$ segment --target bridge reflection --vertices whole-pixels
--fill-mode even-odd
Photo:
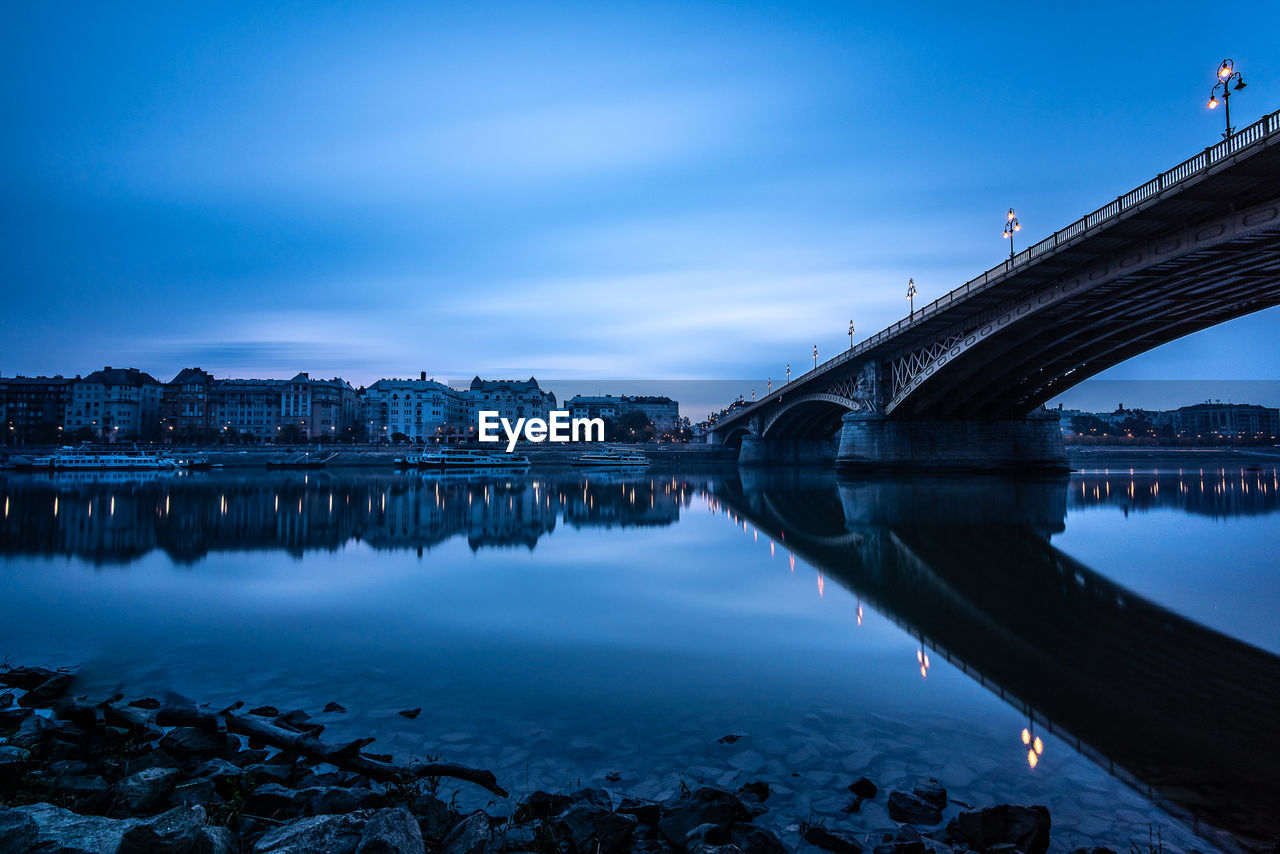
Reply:
[[[1184,618],[1116,584],[1053,547],[1048,536],[1064,529],[1067,506],[1114,503],[1147,509],[1166,506],[1217,515],[1225,504],[1255,513],[1273,512],[1280,506],[1273,473],[1222,478],[1217,472],[1184,476],[1120,476],[1024,481],[990,479],[878,481],[839,481],[830,475],[743,471],[739,477],[718,483],[710,502],[816,567],[827,582],[838,582],[921,640],[917,663],[924,675],[936,656],[947,660],[1028,716],[1028,729],[1011,735],[1033,766],[1040,760],[1039,734],[1053,733],[1192,822],[1205,837],[1229,848],[1270,848],[1280,833],[1280,781],[1274,764],[1280,753],[1280,658]]]
[[[469,477],[393,474],[256,472],[251,474],[212,473],[189,476],[94,476],[22,475],[0,480],[0,554],[72,555],[101,564],[130,562],[158,548],[182,564],[198,561],[212,552],[277,549],[296,554],[315,549],[335,549],[355,540],[379,549],[416,549],[420,554],[455,537],[465,537],[471,548],[522,547],[531,549],[562,520],[575,528],[670,525],[693,497],[687,483],[673,478],[624,478],[617,473],[569,474],[552,478],[501,475]]]

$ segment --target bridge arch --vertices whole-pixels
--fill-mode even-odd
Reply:
[[[867,406],[864,402],[831,393],[815,392],[791,399],[771,414],[762,431],[763,437],[767,439],[822,439],[835,438],[840,430],[842,417],[849,412],[866,411]]]
[[[739,424],[731,427],[722,435],[721,443],[725,448],[739,449],[742,445],[743,439],[748,436],[754,435],[751,429],[745,424]]]

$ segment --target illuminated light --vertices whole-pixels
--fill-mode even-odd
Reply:
[[[1218,106],[1218,102],[1216,97],[1211,97],[1206,106],[1210,109],[1214,109]]]
[[[794,573],[795,567],[795,560],[794,555],[792,552],[789,556],[789,567],[791,572]]]
[[[771,558],[775,555],[775,543],[771,539],[770,544],[770,552]]]
[[[1033,750],[1029,750],[1027,756],[1027,760],[1030,768],[1034,769],[1038,765],[1039,758]]]
[[[59,502],[58,496],[55,496],[55,499],[53,507],[53,516],[56,518],[58,514]],[[9,499],[6,495],[5,504],[5,515],[7,518],[8,512]]]
[[[863,608],[859,602],[857,609],[857,613],[856,617],[858,626],[861,627],[862,623],[863,615]]]
[[[1043,745],[1042,741],[1039,737],[1035,737],[1033,744],[1033,750],[1036,755],[1041,755],[1043,752]]]
[[[821,598],[824,594],[824,579],[820,572],[817,579],[819,594]]]
[[[114,504],[115,506],[114,495],[110,499],[110,515],[114,516]]]
[[[1029,745],[1032,738],[1029,729],[1023,727],[1021,734],[1022,743],[1025,745]]]

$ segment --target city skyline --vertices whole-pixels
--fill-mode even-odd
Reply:
[[[670,380],[781,375],[785,363],[800,368],[814,342],[826,356],[843,350],[850,316],[863,338],[905,315],[908,277],[925,303],[999,261],[1007,249],[996,224],[1015,205],[1024,246],[1218,139],[1221,116],[1204,108],[1216,63],[1230,55],[1251,83],[1232,111],[1238,127],[1274,108],[1277,77],[1266,41],[1277,12],[1262,5],[1207,29],[1184,7],[1164,9],[1161,40],[1126,40],[1148,16],[1138,9],[1108,10],[1108,28],[1027,8],[1011,20],[926,6],[908,21],[882,9],[673,7],[432,10],[397,7],[353,18],[333,7],[288,20],[247,6],[93,15],[55,21],[41,9],[24,10],[6,57],[20,83],[4,94],[18,122],[4,145],[11,253],[9,307],[0,357],[5,373],[74,373],[103,359],[170,375],[195,364],[221,375],[286,376],[301,369],[367,386],[391,365],[427,366],[439,376],[537,376],[550,385],[584,376]],[[1269,348],[1280,319],[1274,309],[1178,341],[1107,372],[1105,379],[1271,379],[1280,357]]]

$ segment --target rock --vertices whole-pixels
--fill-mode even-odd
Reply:
[[[612,802],[609,794],[604,788],[584,788],[568,794],[571,802],[578,803],[590,803],[608,810],[612,810]]]
[[[1116,854],[1116,852],[1111,849],[1103,847],[1084,847],[1073,850],[1070,854]]]
[[[913,792],[918,798],[940,810],[944,810],[947,805],[947,796],[946,789],[933,777],[922,781],[918,781],[913,788]]]
[[[284,816],[294,816],[301,812],[302,804],[299,797],[299,792],[276,783],[268,783],[257,787],[245,797],[245,808],[253,814],[273,818]]]
[[[700,825],[709,823],[726,829],[736,822],[751,820],[752,815],[740,798],[727,790],[709,786],[703,786],[667,805],[667,814],[659,821],[659,828],[663,836],[674,845],[683,845],[685,838],[689,832]]]
[[[682,842],[678,847],[686,851],[693,852],[704,851],[710,848],[716,848],[732,844],[729,828],[713,823],[705,823],[697,826],[687,832]]]
[[[46,705],[51,701],[63,696],[71,685],[75,675],[69,673],[56,673],[35,687],[31,689],[18,700],[20,706],[28,708],[41,707]]]
[[[242,750],[230,757],[230,761],[243,768],[251,765],[264,764],[269,755],[267,750],[259,749],[252,749],[248,750]]]
[[[279,783],[288,782],[293,766],[274,764],[259,763],[244,766],[244,770],[256,781],[271,781]]]
[[[424,838],[436,841],[443,839],[460,819],[443,801],[431,795],[424,794],[416,798],[409,806],[410,811],[418,818],[419,827]]]
[[[787,849],[772,831],[755,825],[739,823],[734,825],[731,829],[731,839],[733,844],[745,854],[788,854]]]
[[[866,800],[874,799],[878,793],[878,787],[870,780],[864,776],[860,777],[848,786],[849,791],[860,798]]]
[[[846,814],[853,814],[859,812],[864,801],[863,797],[854,796],[845,806],[841,807],[841,811]]]
[[[889,794],[888,805],[889,817],[894,821],[925,825],[934,825],[940,822],[942,817],[940,809],[913,793],[894,791]]]
[[[181,726],[173,729],[164,736],[158,744],[159,748],[171,754],[182,755],[212,755],[220,752],[227,746],[227,736],[195,727]]]
[[[198,805],[209,806],[215,806],[225,803],[224,799],[218,791],[212,780],[201,778],[179,783],[168,796],[168,804],[173,807]]]
[[[52,737],[56,729],[55,725],[46,717],[35,714],[29,714],[21,722],[16,732],[9,740],[10,745],[24,749],[34,751],[41,747],[46,741]]]
[[[347,812],[359,809],[379,809],[386,806],[387,799],[385,795],[367,788],[348,788],[337,786],[308,787],[299,792],[299,800],[303,805],[303,813],[314,815]]]
[[[123,834],[118,854],[187,854],[194,846],[206,823],[206,813],[202,806],[187,806],[176,808],[136,824]]]
[[[0,808],[0,854],[22,854],[35,847],[38,836],[38,825],[30,815],[15,809]]]
[[[322,725],[309,723],[311,717],[305,710],[297,709],[277,716],[274,722],[277,726],[298,731],[318,731],[324,729]]]
[[[615,813],[591,801],[583,801],[573,805],[557,817],[549,821],[549,825],[556,839],[562,843],[567,843],[570,851],[579,854],[617,854],[627,849],[637,825],[637,820],[634,816]]]
[[[178,762],[169,754],[162,750],[154,749],[140,755],[129,758],[124,764],[122,771],[127,776],[149,768],[178,768]]]
[[[569,797],[538,790],[530,794],[520,803],[516,807],[512,816],[512,820],[519,823],[546,818],[559,813],[568,807],[573,802]]]
[[[1049,844],[1051,823],[1048,809],[1043,806],[1022,806],[1005,804],[978,810],[962,812],[947,825],[947,834],[952,840],[959,841],[980,852],[984,852],[993,845],[1004,843],[1011,844],[1025,854],[1045,854]]]
[[[223,785],[231,783],[237,783],[245,772],[241,767],[226,760],[214,757],[201,764],[192,772],[192,776],[200,778],[206,778],[219,785]]]
[[[345,707],[335,702],[328,702],[322,712],[329,713],[344,713],[347,711]]]
[[[489,816],[482,811],[476,811],[458,822],[442,840],[440,850],[441,854],[482,854],[487,850],[491,837]]]
[[[762,781],[747,782],[738,790],[738,794],[745,798],[753,798],[761,803],[767,801],[770,795],[770,789],[767,783]]]
[[[827,829],[821,825],[810,825],[803,834],[805,840],[816,847],[839,854],[861,854],[863,847],[854,837],[844,832]]]
[[[32,709],[18,708],[0,709],[0,731],[7,731],[18,727],[24,720],[35,715],[35,713]]]
[[[279,717],[281,713],[277,708],[267,705],[249,709],[249,713],[257,716],[272,717]]]
[[[65,809],[45,803],[16,807],[8,812],[28,816],[36,826],[36,843],[32,850],[56,852],[60,854],[101,854],[105,852],[116,852],[119,848],[123,835],[139,822],[135,819],[114,819],[97,816],[82,816]],[[29,833],[29,827],[19,819],[9,819],[18,823],[19,833]]]
[[[727,734],[717,739],[717,742],[721,744],[733,744],[745,737],[744,735],[736,734]]]
[[[416,719],[422,711],[421,707],[399,711],[399,715],[408,719]]]
[[[13,706],[15,701],[15,697],[14,693],[10,691],[0,693],[0,709],[7,709]]]
[[[129,702],[127,706],[147,710],[152,710],[159,709],[161,705],[160,701],[153,698],[142,698]]]
[[[329,815],[301,818],[269,831],[259,838],[252,850],[255,854],[354,854],[361,841],[366,821],[364,814]]]
[[[154,767],[141,770],[122,779],[115,784],[113,795],[115,806],[129,813],[147,812],[165,803],[181,778],[181,772],[173,768]]]
[[[58,778],[55,783],[57,791],[69,795],[81,806],[96,804],[103,800],[109,788],[107,781],[103,777],[96,775],[66,775]]]
[[[239,850],[235,835],[229,828],[220,826],[207,826],[201,830],[192,847],[189,854],[236,854]]]
[[[423,838],[416,819],[404,806],[393,809],[383,809],[374,813],[366,824],[356,854],[423,854],[425,848]]]
[[[654,802],[632,797],[624,797],[615,811],[621,814],[634,816],[640,824],[656,826],[661,817],[662,813],[660,805]]]
[[[16,781],[32,758],[31,751],[23,748],[5,744],[0,746],[0,783],[10,780]]]
[[[920,833],[911,826],[902,826],[894,833],[887,833],[883,835],[882,842],[874,847],[874,854],[926,854],[926,848]]]

